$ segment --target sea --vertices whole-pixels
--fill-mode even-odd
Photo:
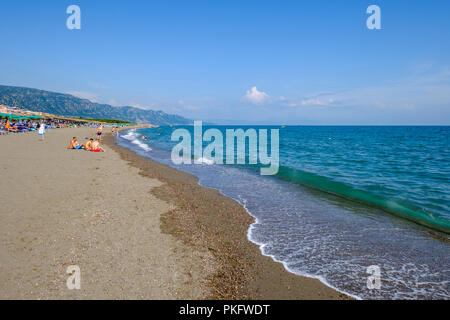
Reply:
[[[194,135],[193,126],[166,126],[125,131],[120,134],[117,144],[130,149],[139,155],[147,157],[198,177],[201,185],[219,190],[222,194],[239,202],[255,220],[248,230],[248,240],[259,245],[261,253],[284,265],[289,272],[318,279],[330,287],[359,299],[450,299],[450,127],[445,126],[204,126],[203,131],[213,128],[220,130],[225,138],[225,129],[268,129],[279,129],[279,171],[273,176],[261,175],[258,165],[244,165],[217,164],[207,158],[200,164],[173,164],[170,151],[180,142],[171,140],[172,133],[178,129],[186,129]],[[203,142],[206,147],[211,142]]]

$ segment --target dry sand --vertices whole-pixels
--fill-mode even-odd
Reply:
[[[93,153],[81,150],[66,150],[68,143],[72,136],[77,136],[80,142],[94,133],[94,129],[79,128],[75,129],[60,129],[49,131],[44,142],[40,142],[35,134],[14,134],[0,137],[0,169],[1,175],[0,198],[0,235],[1,239],[0,256],[0,299],[159,299],[202,298],[209,295],[209,290],[205,285],[204,276],[213,270],[210,256],[202,257],[170,236],[160,231],[160,215],[171,209],[171,205],[150,194],[151,189],[162,185],[160,181],[138,175],[138,169],[128,166],[116,153],[107,148],[107,153]],[[81,272],[81,290],[68,290],[66,269],[69,265],[79,265]]]
[[[110,134],[106,134],[107,153],[95,153],[65,149],[71,137],[76,135],[81,142],[95,133],[94,129],[78,128],[53,130],[48,133],[44,142],[39,142],[36,134],[15,134],[0,138],[0,168],[1,172],[0,199],[1,238],[0,257],[0,299],[201,299],[205,298],[258,299],[347,299],[347,297],[329,288],[317,280],[294,275],[286,271],[281,264],[261,255],[258,247],[247,240],[246,232],[253,220],[237,202],[222,195],[217,191],[199,186],[196,178],[145,158],[141,158],[131,151],[114,145]],[[78,265],[81,270],[81,290],[68,290],[66,284],[68,265]]]

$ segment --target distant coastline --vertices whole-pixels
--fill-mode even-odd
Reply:
[[[95,103],[85,99],[79,98],[69,94],[59,93],[30,88],[0,85],[0,104],[23,108],[33,111],[48,113],[60,116],[72,117],[76,118],[81,117],[101,119],[115,119],[128,121],[136,123],[152,123],[157,125],[180,124],[187,124],[193,121],[177,115],[169,114],[162,111],[158,111],[147,109],[143,109],[130,106],[115,107],[108,104]]]

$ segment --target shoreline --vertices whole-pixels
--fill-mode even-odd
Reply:
[[[247,238],[249,227],[255,220],[240,203],[223,195],[217,190],[201,186],[196,177],[140,156],[128,149],[115,145],[110,132],[104,132],[105,153],[93,153],[81,150],[66,150],[67,142],[75,135],[81,141],[97,134],[95,129],[82,127],[50,130],[42,142],[34,133],[16,134],[0,137],[3,155],[0,159],[3,183],[0,187],[0,199],[2,203],[0,233],[0,298],[5,299],[195,299],[247,299],[251,300],[346,299],[350,297],[327,286],[317,279],[300,276],[287,271],[282,264],[261,253],[260,247]],[[68,266],[78,265],[81,270],[81,290],[69,290],[66,284]]]
[[[158,179],[163,182],[163,186],[153,189],[151,193],[160,199],[171,203],[175,208],[161,216],[161,227],[164,232],[169,234],[192,248],[201,252],[207,250],[213,255],[218,267],[215,273],[206,279],[212,290],[211,299],[260,299],[264,300],[273,299],[353,299],[357,298],[341,292],[316,277],[295,274],[287,270],[283,264],[262,253],[262,248],[249,237],[251,226],[255,221],[254,217],[238,202],[221,194],[218,190],[205,187],[199,184],[198,178],[147,158],[141,157],[131,150],[116,145],[108,134],[104,143],[120,154],[121,158],[131,166],[140,169],[140,175]],[[197,204],[198,199],[202,201],[201,205]],[[128,127],[123,130],[129,130],[134,128]]]

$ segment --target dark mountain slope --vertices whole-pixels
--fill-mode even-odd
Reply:
[[[27,109],[32,111],[43,112],[62,116],[105,119],[112,119],[125,120],[138,123],[148,123],[160,125],[175,124],[185,124],[192,123],[192,121],[183,117],[176,115],[167,114],[161,111],[147,110],[137,108],[129,106],[120,107],[116,107],[106,104],[95,103],[85,99],[78,98],[69,94],[64,94],[22,87],[0,86],[0,104]]]

